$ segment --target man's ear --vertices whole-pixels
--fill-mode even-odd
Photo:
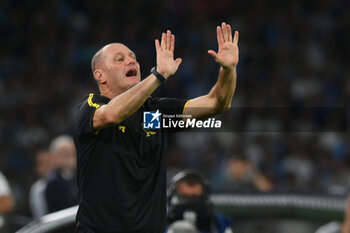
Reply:
[[[103,84],[107,83],[106,82],[105,77],[101,71],[102,70],[95,70],[93,74],[94,74],[94,77],[98,83]]]

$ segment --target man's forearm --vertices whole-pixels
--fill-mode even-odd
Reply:
[[[225,69],[221,67],[218,75],[218,79],[216,83],[207,95],[195,98],[190,100],[184,110],[184,115],[191,115],[192,118],[202,118],[204,119],[213,116],[222,112],[228,109],[231,105],[231,103],[236,86],[236,68],[229,69]]]
[[[219,109],[226,109],[230,107],[231,105],[232,100],[236,87],[236,67],[235,67],[231,69],[225,69],[222,67],[220,67],[218,78],[217,82],[212,89],[209,94],[210,96],[214,96],[216,98],[217,106],[215,106]]]
[[[102,115],[106,116],[108,122],[112,124],[120,123],[139,109],[147,99],[156,89],[161,83],[152,73],[144,80],[127,91],[113,98],[107,105],[103,106],[104,107]]]

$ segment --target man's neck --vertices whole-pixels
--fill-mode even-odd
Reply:
[[[100,89],[100,95],[106,97],[110,99],[112,99],[117,96],[121,94],[122,93],[124,92],[118,91],[113,91],[109,89],[108,90],[104,89]]]

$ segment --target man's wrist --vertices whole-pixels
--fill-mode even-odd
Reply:
[[[221,65],[220,69],[221,68],[224,72],[231,72],[236,70],[236,66],[228,66],[226,67],[225,65],[225,67]]]
[[[162,83],[166,82],[167,79],[160,73],[158,72],[156,67],[154,67],[151,69],[151,73],[156,76],[157,79]]]

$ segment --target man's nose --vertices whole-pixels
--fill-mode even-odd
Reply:
[[[128,57],[126,60],[126,64],[135,64],[136,63],[136,59],[132,58],[133,57]]]

